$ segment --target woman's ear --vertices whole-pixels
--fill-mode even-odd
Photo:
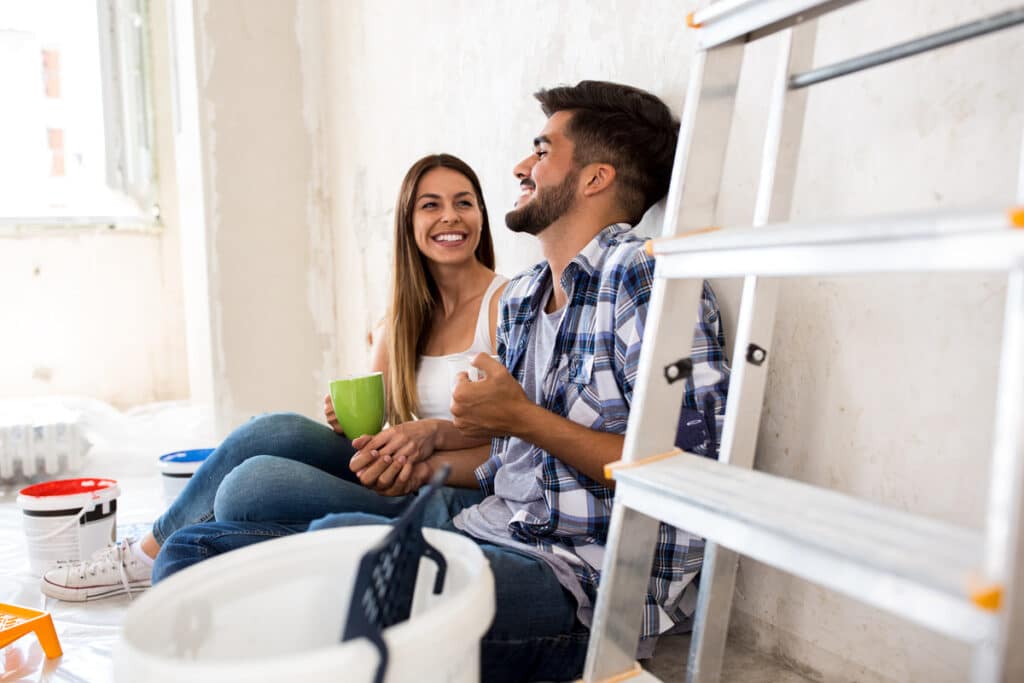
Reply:
[[[607,190],[614,182],[616,175],[615,168],[609,164],[603,163],[592,163],[584,167],[581,176],[584,180],[583,192],[584,196],[593,196]]]

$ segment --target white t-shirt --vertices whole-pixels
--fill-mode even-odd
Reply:
[[[448,371],[448,363],[449,359],[467,354],[484,353],[491,354],[495,353],[491,343],[492,333],[490,318],[490,302],[496,290],[508,280],[497,273],[483,295],[473,340],[469,348],[462,352],[440,356],[420,355],[417,376],[417,388],[419,404],[416,414],[419,419],[438,418],[450,420],[451,388]]]

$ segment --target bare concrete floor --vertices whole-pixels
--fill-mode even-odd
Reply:
[[[765,654],[740,645],[730,645],[727,650],[721,680],[725,683],[805,683],[816,680],[805,677],[795,670],[786,667],[776,660]],[[661,637],[654,659],[645,662],[645,668],[664,682],[685,680],[686,663],[690,644],[690,635]]]

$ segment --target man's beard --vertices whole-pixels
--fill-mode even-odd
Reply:
[[[514,232],[523,232],[533,235],[537,235],[568,212],[574,204],[576,185],[581,173],[578,169],[569,173],[561,183],[557,186],[536,191],[534,196],[526,204],[507,213],[505,218],[507,227]]]

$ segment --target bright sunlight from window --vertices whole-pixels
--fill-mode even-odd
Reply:
[[[152,171],[144,86],[144,22],[136,2],[73,0],[0,0],[0,91],[4,105],[0,107],[0,219],[5,223],[115,222],[119,218],[152,217],[152,200],[149,193]]]

